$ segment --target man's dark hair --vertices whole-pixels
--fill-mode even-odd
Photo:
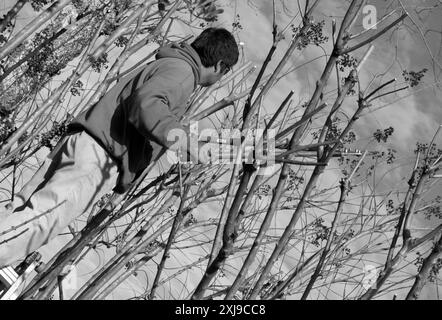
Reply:
[[[230,68],[237,63],[239,54],[238,46],[232,34],[224,28],[207,28],[190,44],[198,54],[204,67],[210,67],[216,65],[217,62],[221,60],[225,68]]]

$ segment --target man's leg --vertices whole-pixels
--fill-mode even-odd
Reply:
[[[0,267],[10,264],[34,251],[56,236],[76,218],[86,211],[92,208],[93,204],[106,193],[110,191],[114,185],[118,174],[116,165],[101,147],[85,132],[82,132],[68,137],[66,143],[62,145],[58,154],[53,159],[57,163],[55,171],[44,184],[40,184],[38,190],[30,196],[29,200],[23,209],[3,216],[0,221]]]
[[[62,146],[67,142],[68,136],[64,136],[58,143],[52,152],[48,154],[39,168],[34,174],[30,180],[24,185],[20,191],[14,194],[14,200],[6,204],[4,210],[0,212],[0,216],[2,213],[11,213],[14,209],[19,208],[25,204],[29,199],[32,194],[37,190],[39,186],[44,184],[54,173],[59,164],[61,158],[61,154],[60,150]]]

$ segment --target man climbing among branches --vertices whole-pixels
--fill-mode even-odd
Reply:
[[[15,200],[0,213],[0,267],[9,265],[37,249],[56,236],[76,218],[90,210],[96,201],[111,190],[118,193],[125,193],[132,183],[164,148],[174,151],[186,149],[192,160],[206,163],[209,159],[198,154],[198,148],[187,148],[187,131],[179,120],[186,110],[186,102],[198,85],[205,87],[212,85],[218,81],[237,63],[239,53],[237,44],[231,33],[221,28],[207,28],[189,45],[185,43],[173,44],[160,48],[153,62],[122,79],[104,95],[100,101],[80,114],[70,123],[67,133],[58,145],[48,156],[43,164],[28,183],[15,196]],[[176,143],[167,138],[172,129],[183,134]]]

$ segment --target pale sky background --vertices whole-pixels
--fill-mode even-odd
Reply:
[[[394,147],[397,151],[398,164],[408,164],[389,173],[382,189],[400,186],[405,189],[413,151],[416,141],[429,142],[442,121],[442,97],[440,89],[441,60],[442,26],[440,18],[442,9],[430,10],[424,21],[420,21],[412,9],[421,2],[423,7],[430,7],[438,1],[420,1],[407,0],[401,2],[409,12],[413,20],[407,18],[402,26],[394,33],[390,32],[375,41],[375,48],[364,65],[360,74],[361,84],[364,89],[374,76],[378,77],[371,88],[397,77],[396,84],[387,88],[401,88],[404,84],[401,74],[403,69],[417,71],[425,67],[429,69],[419,86],[375,102],[371,108],[374,112],[366,113],[355,126],[358,139],[355,145],[359,149],[373,150]],[[222,6],[225,11],[214,25],[231,29],[232,20],[238,14],[242,30],[236,34],[238,40],[244,43],[244,58],[259,67],[263,61],[271,45],[272,11],[272,0],[222,0]],[[321,48],[311,46],[307,50],[295,52],[286,68],[299,67],[273,88],[265,99],[263,105],[266,112],[271,113],[280,103],[290,90],[294,90],[294,104],[305,102],[313,92],[315,83],[323,69],[326,59]],[[338,21],[338,27],[349,1],[340,0],[328,1],[322,0],[313,17],[318,21],[324,19],[326,23],[326,35],[331,37],[331,17]],[[276,20],[280,28],[285,27],[297,12],[297,1],[284,1],[284,6],[277,0]],[[388,143],[381,146],[373,143],[372,134],[378,128],[382,130],[391,126],[396,130]],[[379,18],[398,6],[398,1],[367,1],[376,6]],[[273,70],[288,45],[291,35],[290,28],[286,34],[286,39],[280,43],[268,70]],[[340,177],[338,172],[331,172],[319,181],[324,185],[334,185]],[[130,296],[130,287],[140,286],[136,279],[131,279],[129,287],[124,286],[113,298]],[[87,266],[79,271],[85,275],[102,262],[98,255],[91,258]],[[26,23],[33,14],[31,7],[25,7],[20,15],[19,23]],[[186,26],[177,24],[176,28],[180,29],[183,34],[198,34],[201,30],[192,30]],[[0,15],[9,9],[14,1],[2,0],[0,4]],[[355,109],[355,98],[347,98],[344,109],[348,112]],[[414,23],[418,24],[424,30],[433,30],[425,34],[428,48],[422,39]],[[336,89],[336,77],[333,72],[326,93]],[[127,66],[134,64],[148,49],[139,52],[127,62]],[[45,249],[48,253],[61,246],[63,239]],[[362,17],[359,17],[354,28],[356,33],[362,30],[361,23]],[[442,194],[440,182],[429,196]],[[322,46],[327,53],[331,52],[331,41]],[[352,54],[356,57],[361,57],[365,49],[360,49]],[[300,21],[299,16],[294,19],[293,24],[298,25]],[[206,212],[207,207],[201,206],[199,213]],[[316,60],[303,66],[303,64],[314,59]],[[302,9],[305,1],[300,1]],[[217,210],[210,205],[212,211]],[[439,136],[438,143],[442,142]]]

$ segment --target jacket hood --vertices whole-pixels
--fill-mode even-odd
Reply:
[[[156,55],[156,59],[167,58],[178,58],[184,60],[190,64],[192,68],[194,74],[195,80],[195,86],[199,84],[200,78],[200,72],[202,64],[200,58],[198,54],[189,44],[185,43],[172,43],[172,44],[161,47]]]

